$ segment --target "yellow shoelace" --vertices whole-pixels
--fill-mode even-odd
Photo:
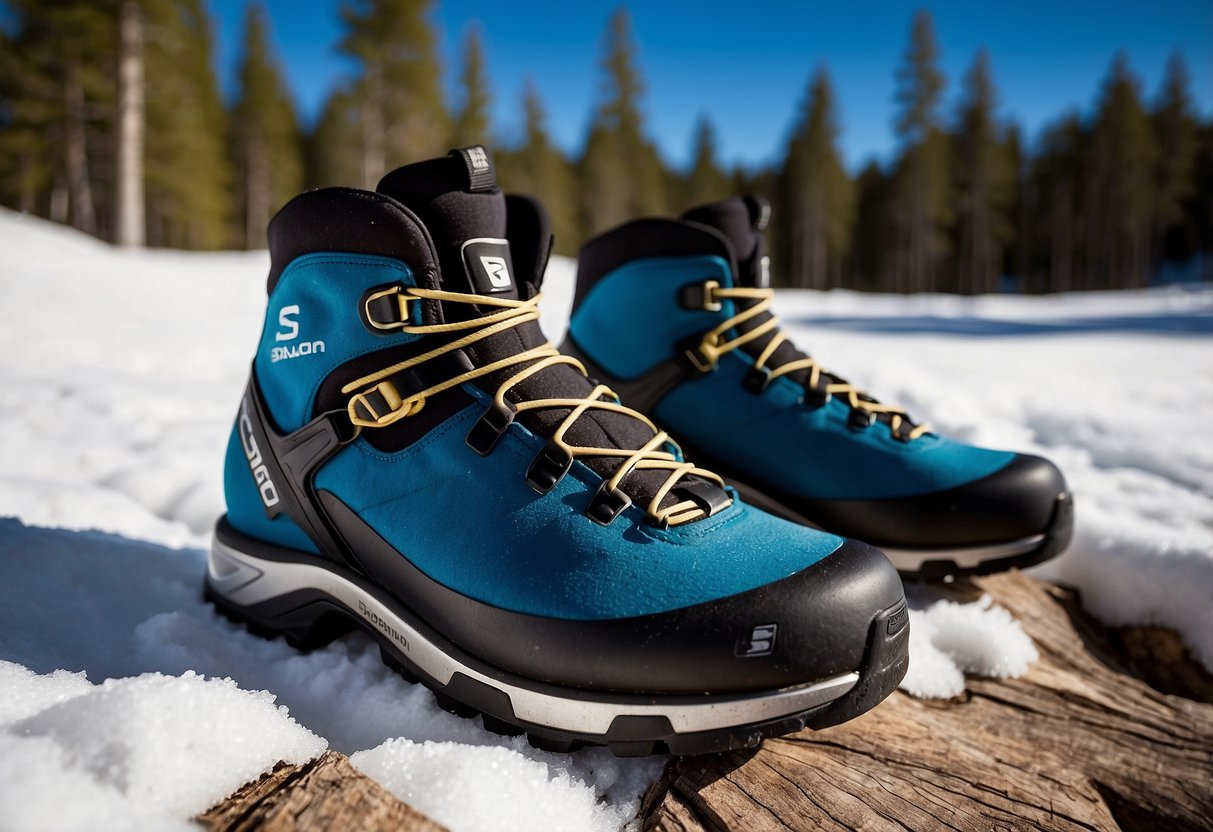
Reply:
[[[779,328],[779,320],[773,314],[764,322],[732,339],[727,339],[725,335],[728,331],[770,310],[774,295],[774,289],[744,287],[724,288],[710,280],[704,287],[706,304],[718,303],[725,299],[741,299],[758,301],[724,321],[703,336],[698,346],[700,354],[713,368],[722,356],[774,330],[774,335],[755,360],[754,368],[758,370],[769,369],[768,383],[781,376],[803,369],[809,370],[808,388],[817,388],[823,369],[814,359],[807,357],[791,361],[775,367],[767,368],[765,363],[788,338]],[[849,383],[836,382],[826,385],[825,392],[835,396],[844,396],[852,409],[860,409],[875,415],[886,414],[890,415],[890,431],[897,437],[902,424],[908,418],[904,409],[870,400],[865,392]],[[925,423],[914,426],[907,436],[908,440],[915,439],[931,431],[931,426]]]
[[[475,379],[515,365],[533,362],[498,385],[494,398],[496,406],[505,407],[505,396],[513,386],[549,367],[561,364],[571,365],[588,378],[587,370],[577,359],[562,354],[549,342],[467,371],[403,398],[388,377],[506,330],[539,319],[540,293],[526,301],[402,286],[396,291],[403,313],[411,301],[430,300],[495,307],[500,309],[482,317],[440,324],[416,325],[403,322],[390,327],[412,334],[438,334],[471,330],[468,334],[429,351],[353,381],[341,389],[346,394],[363,389],[350,399],[347,410],[352,423],[363,428],[380,428],[420,412],[428,398]],[[643,414],[619,403],[618,396],[607,386],[599,384],[584,398],[546,398],[525,400],[513,405],[517,413],[554,408],[570,409],[550,439],[571,457],[617,457],[623,460],[606,484],[613,491],[632,470],[666,470],[670,472],[645,509],[648,520],[658,525],[678,525],[706,515],[696,502],[687,499],[662,509],[659,504],[683,476],[694,475],[724,486],[723,480],[713,472],[682,461],[661,448],[674,442]],[[581,415],[593,409],[623,413],[644,423],[654,436],[637,450],[573,445],[564,440],[565,433]],[[391,409],[371,421],[355,413],[360,401],[368,412],[375,413],[365,397],[377,392]]]

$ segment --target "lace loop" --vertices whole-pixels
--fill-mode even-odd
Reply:
[[[880,415],[888,415],[890,430],[895,439],[910,441],[931,432],[930,424],[912,425],[905,409],[880,403],[859,388],[841,379],[823,380],[822,375],[829,375],[815,360],[806,356],[771,368],[766,364],[788,337],[779,327],[779,319],[770,312],[775,290],[769,288],[747,287],[721,288],[713,280],[703,284],[705,297],[718,300],[731,299],[748,300],[753,302],[706,333],[687,352],[688,356],[698,353],[703,359],[709,360],[712,370],[722,356],[769,333],[774,333],[756,358],[748,376],[747,387],[758,394],[777,378],[802,370],[808,370],[808,378],[805,383],[806,403],[815,408],[825,405],[832,396],[844,397],[853,414],[862,414],[864,425],[857,415],[848,422],[854,428],[866,427]],[[747,331],[730,339],[726,333],[767,312],[767,318]]]
[[[665,448],[676,447],[670,437],[643,414],[621,404],[617,395],[606,385],[598,384],[583,398],[540,398],[511,403],[505,399],[510,389],[544,369],[564,364],[589,377],[579,360],[561,353],[549,342],[434,382],[403,397],[390,379],[428,362],[438,362],[450,353],[539,318],[538,304],[543,294],[523,300],[401,286],[399,302],[401,310],[412,300],[428,300],[498,308],[482,317],[436,324],[401,323],[395,328],[413,334],[467,333],[428,351],[352,381],[342,388],[342,394],[352,394],[347,407],[351,422],[361,427],[384,427],[419,412],[427,398],[467,382],[519,365],[524,366],[497,386],[483,435],[472,448],[486,454],[516,415],[533,410],[564,409],[568,411],[528,471],[528,483],[534,474],[533,488],[543,493],[553,488],[577,457],[619,458],[621,462],[600,488],[601,498],[594,505],[598,522],[609,522],[626,507],[621,497],[620,483],[633,471],[656,470],[667,472],[666,478],[646,507],[646,519],[660,527],[675,525],[708,516],[733,501],[710,504],[700,498],[680,500],[663,509],[660,504],[684,477],[695,476],[724,488],[724,482],[717,474],[684,461]],[[564,437],[578,417],[592,410],[618,412],[640,421],[654,434],[639,450],[569,444]]]

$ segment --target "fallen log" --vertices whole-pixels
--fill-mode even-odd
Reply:
[[[444,832],[444,828],[413,809],[352,766],[346,756],[329,750],[316,759],[302,765],[278,764],[272,772],[244,786],[196,819],[212,832],[303,832],[307,830],[393,830],[397,832]]]
[[[1040,652],[1040,661],[1018,681],[970,679],[965,696],[946,702],[919,701],[899,692],[865,716],[837,727],[770,740],[754,751],[674,760],[647,795],[641,813],[643,830],[699,830],[916,829],[1196,830],[1213,828],[1213,711],[1208,674],[1184,658],[1181,642],[1155,627],[1110,632],[1082,613],[1076,593],[1015,573],[975,580],[968,591],[986,592],[1018,618]],[[1155,690],[1133,670],[1156,685],[1207,701],[1202,702]]]

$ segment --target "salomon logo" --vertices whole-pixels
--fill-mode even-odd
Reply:
[[[362,601],[358,599],[358,609],[360,614],[386,635],[398,644],[405,652],[409,652],[409,643],[407,638],[395,629],[376,613],[368,609]]]
[[[777,624],[756,625],[749,633],[742,636],[737,642],[736,655],[744,658],[770,655],[774,650],[777,628]]]
[[[298,305],[289,305],[282,308],[279,313],[279,324],[282,329],[275,334],[275,341],[285,341],[292,340],[298,337],[299,329],[298,322],[291,316],[296,316],[300,314],[300,309]]]
[[[317,340],[271,348],[271,362],[275,364],[279,361],[313,354],[325,352],[325,341]],[[300,315],[300,307],[296,305],[289,305],[281,308],[278,319],[280,328],[275,334],[275,341],[293,341],[299,337],[299,323],[295,318]]]
[[[268,469],[264,463],[261,452],[257,444],[248,410],[248,403],[247,398],[242,401],[238,421],[240,437],[247,461],[263,502],[268,509],[280,502],[276,487],[272,481]]]
[[[509,288],[512,284],[506,261],[503,257],[493,256],[481,256],[480,260],[491,284],[495,288]]]

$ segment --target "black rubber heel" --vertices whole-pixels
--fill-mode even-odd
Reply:
[[[337,638],[355,629],[355,625],[344,611],[335,605],[321,601],[317,601],[270,616],[263,613],[253,614],[223,597],[207,585],[204,590],[204,599],[215,606],[220,613],[235,623],[244,625],[250,633],[269,640],[282,636],[291,647],[305,652],[325,646]]]

